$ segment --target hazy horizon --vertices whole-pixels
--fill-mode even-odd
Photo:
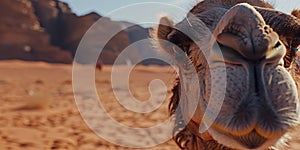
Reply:
[[[91,0],[87,1],[81,0],[60,0],[67,3],[72,9],[75,14],[79,15],[83,15],[87,14],[91,12],[96,12],[102,16],[110,17],[112,20],[121,21],[126,21],[136,23],[148,21],[146,22],[155,22],[157,23],[161,15],[164,14],[170,15],[171,18],[181,20],[184,16],[184,14],[176,13],[177,10],[175,9],[172,11],[168,5],[173,5],[181,8],[187,11],[200,0],[126,0],[128,1],[120,0],[116,0],[112,1],[108,0]],[[300,1],[298,0],[298,4],[296,1],[288,1],[289,3],[287,5],[287,1],[281,0],[266,0],[270,3],[278,10],[282,11],[286,13],[290,13],[293,9],[300,8]],[[153,8],[143,9],[154,3],[162,3],[162,6],[157,8],[151,7]],[[123,9],[122,13],[117,13],[115,12],[121,9],[119,8]],[[126,6],[130,7],[128,14],[126,11]],[[137,9],[139,13],[135,13],[132,9]],[[141,3],[146,3],[145,5],[141,5]],[[138,5],[134,8],[133,5]],[[112,15],[112,12],[116,13]],[[151,12],[150,14],[149,9]]]

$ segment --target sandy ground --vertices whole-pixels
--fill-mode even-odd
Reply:
[[[72,87],[72,65],[56,65],[39,62],[5,61],[0,61],[0,98],[1,102],[0,109],[0,150],[13,150],[22,149],[38,150],[57,149],[61,150],[66,149],[72,150],[113,149],[129,149],[110,143],[96,135],[84,122],[79,112],[75,102]],[[162,122],[168,118],[167,111],[167,101],[164,102],[158,109],[151,113],[146,114],[136,113],[132,111],[128,111],[117,102],[112,92],[110,77],[111,66],[105,66],[101,72],[96,70],[96,78],[95,82],[99,96],[104,107],[110,116],[117,121],[128,127],[143,128],[153,126]],[[165,100],[170,96],[171,85],[173,84],[174,70],[164,67],[148,66],[150,67],[137,67],[132,73],[130,77],[130,89],[135,98],[145,102],[150,96],[148,89],[148,85],[152,79],[160,79],[166,83],[168,91]],[[152,141],[145,137],[154,137],[163,132],[161,130],[150,134],[139,133],[139,144],[150,145]],[[117,140],[123,133],[110,126],[103,126],[102,131],[109,132],[112,138]],[[172,140],[167,142],[147,149],[178,149]],[[95,120],[100,124],[106,122],[104,119]],[[135,140],[128,136],[128,141]]]
[[[1,102],[0,109],[0,150],[15,150],[19,149],[38,150],[58,149],[62,150],[66,149],[71,150],[114,149],[129,149],[111,143],[98,136],[86,125],[79,112],[74,99],[74,93],[72,89],[72,65],[67,65],[49,64],[40,62],[0,61],[0,98]],[[103,70],[95,72],[96,77],[95,81],[96,89],[101,100],[101,103],[110,117],[127,127],[142,128],[151,127],[163,122],[168,119],[167,105],[171,87],[175,76],[173,68],[165,67],[151,66],[145,67],[139,66],[134,69],[130,76],[130,86],[131,93],[134,97],[142,102],[147,100],[151,95],[148,90],[148,86],[153,79],[159,79],[165,83],[167,92],[160,106],[158,100],[154,104],[159,106],[156,110],[150,113],[138,113],[130,111],[123,107],[116,100],[113,91],[120,91],[121,97],[125,99],[130,97],[130,94],[126,93],[123,88],[111,87],[111,66],[104,66]],[[128,134],[127,131],[117,129],[113,126],[107,125],[107,118],[93,118],[94,113],[87,113],[91,120],[100,126],[98,133],[108,135],[113,139],[119,143],[134,142],[148,146],[154,143],[159,143],[155,137],[159,137],[166,132],[158,129],[154,132],[137,132],[137,137],[133,138],[129,135],[127,139],[121,138]],[[95,105],[91,105],[88,101],[88,93],[77,93],[84,101],[77,102],[78,106],[86,107],[92,111]],[[147,149],[155,149],[159,150],[164,149],[178,149],[172,140]],[[297,150],[300,149],[300,144],[299,131],[295,131],[291,149]],[[163,97],[164,93],[159,93],[162,89],[154,87],[153,92]],[[118,76],[122,77],[123,73]]]

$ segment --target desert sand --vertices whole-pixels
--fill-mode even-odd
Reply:
[[[37,150],[48,150],[53,149],[66,150],[121,149],[131,149],[113,144],[98,136],[86,125],[78,110],[77,106],[74,99],[74,93],[72,89],[72,65],[50,64],[39,62],[7,61],[0,61],[0,98],[1,102],[0,109],[0,150],[16,150],[20,149]],[[173,82],[176,75],[174,69],[170,67],[148,66],[137,66],[130,75],[130,89],[133,96],[140,101],[146,101],[150,96],[148,89],[149,83],[154,79],[159,79],[165,83],[167,91],[164,102],[156,110],[150,113],[138,113],[130,111],[123,107],[116,100],[112,91],[121,89],[112,89],[111,84],[111,66],[104,66],[101,71],[95,69],[95,81],[96,89],[103,105],[108,114],[119,123],[129,127],[136,127],[145,128],[153,126],[162,122],[168,118],[167,104]],[[150,141],[145,136],[153,137],[158,136],[163,131],[157,131],[157,133],[136,133],[140,135],[139,142],[147,146],[152,143],[158,141]],[[166,150],[169,149],[178,149],[174,142],[171,140],[148,149]],[[117,139],[124,133],[109,126],[103,126],[102,130],[110,133],[111,137]],[[300,149],[300,130],[294,132],[291,149],[297,150]],[[106,120],[94,120],[100,124]],[[130,136],[127,140],[131,141]]]
[[[130,149],[113,144],[98,136],[85,124],[79,112],[75,102],[72,87],[72,65],[50,64],[39,62],[7,61],[0,61],[0,99],[2,104],[0,107],[0,150],[11,150],[24,149],[33,150],[64,149],[73,150],[112,149]],[[96,78],[95,82],[99,96],[103,104],[109,115],[117,121],[129,127],[149,127],[159,123],[168,118],[167,105],[167,99],[170,95],[170,92],[167,93],[166,100],[158,109],[151,113],[147,114],[136,113],[125,109],[116,101],[112,92],[110,77],[111,66],[104,66],[102,71],[96,70]],[[175,75],[173,74],[174,70],[167,67],[150,66],[146,67],[138,66],[132,73],[130,88],[134,97],[143,101],[149,99],[148,84],[153,79],[162,79],[166,84],[169,92]],[[147,149],[175,149],[178,147],[171,141]],[[110,132],[113,138],[118,138],[121,132],[117,132],[114,128],[107,126],[104,130]],[[140,142],[145,142],[146,146],[148,141],[143,140],[145,135],[141,132]],[[147,135],[150,136],[158,136],[156,135]]]

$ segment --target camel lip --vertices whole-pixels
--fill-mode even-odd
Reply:
[[[233,137],[234,139],[243,145],[250,149],[254,149],[258,148],[264,144],[267,140],[267,139],[260,135],[254,130],[253,131],[246,135],[238,137],[234,136]]]
[[[234,136],[228,133],[224,133],[216,129],[210,128],[209,127],[208,131],[211,136],[221,144],[228,147],[235,148],[242,150],[264,150],[269,147],[275,145],[279,139],[267,139],[260,135],[254,130],[248,134],[243,136]]]

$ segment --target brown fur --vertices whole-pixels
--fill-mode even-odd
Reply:
[[[288,15],[280,12],[276,12],[277,15],[271,14],[266,10],[273,9],[271,5],[263,1],[257,0],[227,0],[223,1],[219,0],[204,0],[196,5],[190,12],[196,15],[203,12],[215,7],[220,7],[228,9],[237,4],[243,2],[247,2],[252,5],[256,7],[257,11],[260,12],[265,19],[266,23],[272,27],[280,36],[281,40],[287,48],[287,53],[284,59],[285,63],[285,67],[289,67],[292,63],[296,55],[295,51],[291,50],[293,46],[298,46],[300,43],[295,37],[300,36],[300,28],[294,28],[296,27],[300,27],[299,19],[295,18],[300,16],[300,11],[293,11],[293,16]],[[171,116],[175,116],[176,124],[173,132],[174,136],[174,140],[181,149],[189,149],[212,150],[231,150],[231,148],[226,147],[220,144],[216,141],[210,138],[209,139],[197,136],[185,125],[194,123],[192,122],[186,123],[184,120],[180,111],[176,112],[174,111],[179,108],[180,96],[180,85],[178,79],[172,91],[173,95],[169,104],[169,109]],[[176,44],[180,47],[184,49],[181,45],[178,45],[183,41],[187,41],[190,39],[180,39],[179,42],[177,37],[186,37],[182,35],[182,33],[178,32],[170,39],[166,39],[166,35],[173,31],[166,26],[161,26],[163,34],[158,34],[158,38],[168,40]]]
[[[295,14],[293,16],[282,13],[278,11],[276,16],[268,17],[264,17],[266,18],[265,20],[269,26],[270,25],[280,36],[281,40],[286,47],[287,49],[287,53],[284,59],[285,61],[285,67],[290,67],[291,63],[293,62],[296,55],[296,51],[292,49],[294,48],[300,44],[300,40],[296,40],[295,37],[300,36],[300,22],[299,18],[295,17],[297,14],[295,11],[291,14]],[[257,10],[264,16],[270,16],[268,13],[261,10]]]
[[[203,138],[199,137],[192,133],[186,125],[188,124],[184,121],[182,114],[180,110],[179,105],[180,97],[179,99],[180,93],[180,84],[178,79],[177,78],[174,86],[172,90],[173,95],[172,96],[169,105],[169,112],[172,114],[170,115],[175,117],[175,122],[176,122],[175,126],[173,130],[173,136],[174,134],[173,140],[175,141],[179,148],[183,149],[192,150],[233,150],[229,148],[220,144],[216,141],[211,138]],[[175,112],[177,108],[179,111]],[[192,123],[194,122],[189,122]]]
[[[229,9],[237,4],[246,2],[253,6],[257,6],[267,8],[274,8],[268,3],[263,1],[257,0],[222,0],[204,0],[193,7],[190,11],[191,13],[196,14],[201,13],[205,11],[209,10],[216,7],[220,7],[224,8]]]
[[[296,9],[292,11],[292,15],[300,19],[300,9]]]

